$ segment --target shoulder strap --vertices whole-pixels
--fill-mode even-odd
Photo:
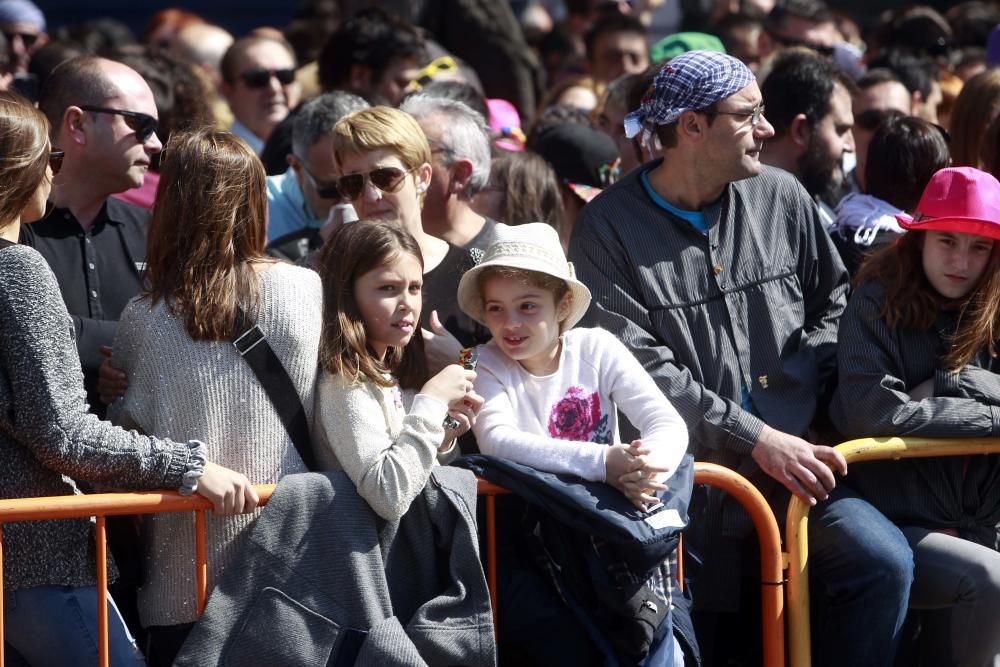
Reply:
[[[310,439],[309,426],[301,400],[293,383],[282,363],[268,343],[262,330],[254,322],[251,326],[242,307],[237,305],[232,344],[250,367],[270,399],[297,451],[309,471],[317,470]]]
[[[18,244],[15,243],[2,238],[0,238],[0,249],[4,249],[2,248],[13,246]]]

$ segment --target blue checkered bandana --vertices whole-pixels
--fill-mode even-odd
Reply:
[[[707,50],[695,50],[680,55],[665,63],[655,77],[652,84],[643,97],[639,109],[628,114],[624,121],[625,133],[628,138],[634,137],[641,131],[645,131],[644,142],[655,126],[673,123],[683,112],[702,109],[730,96],[744,88],[755,80],[753,73],[739,60],[729,55]]]

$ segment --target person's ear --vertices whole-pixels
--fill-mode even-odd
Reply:
[[[805,114],[797,114],[792,120],[788,128],[788,135],[792,142],[799,150],[799,152],[805,152],[811,140],[812,132],[812,128]]]
[[[573,295],[571,291],[567,291],[560,300],[560,301],[556,308],[557,320],[560,324],[564,323],[571,311]]]
[[[81,146],[86,145],[87,141],[87,134],[84,127],[85,121],[85,114],[78,106],[68,106],[63,115],[62,130],[59,137],[61,143],[66,140]]]
[[[678,118],[676,131],[678,135],[682,135],[692,142],[699,142],[704,138],[707,127],[706,116],[693,111],[686,111]]]
[[[449,169],[451,173],[451,181],[449,185],[449,190],[455,194],[460,194],[464,191],[472,177],[474,169],[472,162],[467,159],[460,159],[451,165]]]
[[[430,184],[433,172],[430,164],[424,163],[414,171],[414,178],[417,192],[421,195],[425,194]]]

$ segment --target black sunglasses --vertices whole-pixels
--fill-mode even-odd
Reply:
[[[394,167],[380,167],[366,174],[364,173],[351,174],[340,177],[337,184],[341,194],[349,201],[356,201],[363,193],[366,181],[370,181],[374,187],[385,193],[395,193],[401,188],[406,175],[413,171],[413,169],[405,170]]]
[[[339,200],[343,197],[336,183],[326,183],[319,181],[301,159],[298,159],[301,165],[319,197],[325,199],[334,199]]]
[[[271,70],[267,69],[253,69],[240,73],[239,77],[247,87],[255,89],[263,88],[269,85],[272,76],[277,79],[281,85],[288,85],[294,82],[295,78],[295,70],[290,68],[284,68]]]
[[[86,105],[80,107],[82,110],[91,112],[118,115],[122,116],[127,126],[134,131],[138,142],[144,144],[157,131],[159,126],[157,119],[147,114],[139,112]]]
[[[13,42],[15,37],[20,37],[21,40],[25,48],[31,48],[36,42],[38,40],[39,34],[35,33],[29,33],[13,31],[3,31],[3,34],[8,41],[9,42]]]
[[[65,154],[63,150],[59,149],[55,149],[49,151],[49,166],[53,175],[54,176],[60,172]]]

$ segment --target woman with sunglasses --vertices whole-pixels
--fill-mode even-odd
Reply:
[[[206,461],[206,447],[202,442],[153,438],[117,428],[88,413],[71,322],[54,277],[45,260],[33,249],[16,244],[22,222],[41,218],[51,186],[52,169],[59,166],[58,152],[51,151],[48,122],[31,104],[11,93],[0,92],[0,365],[0,495],[5,498],[80,494],[75,480],[128,489],[176,489],[188,494],[195,491],[211,500],[217,512],[231,513],[254,510],[258,497],[246,477]],[[30,664],[93,664],[98,646],[93,528],[89,519],[8,524],[3,530],[5,641]],[[109,634],[111,665],[143,664],[113,602],[109,599]]]
[[[457,281],[474,263],[469,252],[424,232],[421,219],[422,204],[432,176],[430,146],[420,126],[411,116],[395,108],[377,106],[350,114],[335,125],[333,142],[334,158],[341,175],[337,184],[342,196],[353,205],[360,219],[396,220],[414,237],[421,251],[424,267],[422,326],[428,330],[436,319],[465,347],[489,340],[489,332],[459,309],[456,294]]]
[[[264,168],[248,144],[231,133],[202,129],[174,134],[166,146],[147,247],[146,290],[125,308],[115,337],[114,358],[130,380],[126,394],[108,410],[116,423],[158,435],[190,434],[208,443],[208,455],[246,474],[257,483],[276,483],[284,475],[308,470],[271,398],[287,384],[300,402],[306,428],[311,421],[321,326],[322,290],[317,273],[265,257],[267,205]],[[149,634],[150,665],[170,665],[198,615],[189,596],[195,585],[194,534],[189,516],[167,514],[148,518],[145,527],[145,577],[138,593],[139,615]],[[210,519],[207,524],[209,589],[242,548],[252,516]],[[252,349],[236,340],[244,331],[248,342],[259,332],[265,341],[256,354],[269,349],[287,376],[287,383],[273,377],[260,381],[246,353]]]

